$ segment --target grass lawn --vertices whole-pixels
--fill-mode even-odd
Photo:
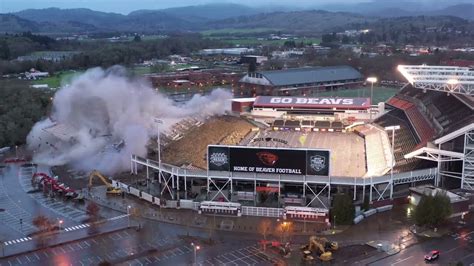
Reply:
[[[284,40],[269,40],[265,39],[261,40],[258,40],[258,38],[253,38],[247,37],[237,38],[213,37],[211,38],[215,39],[234,45],[246,46],[269,45],[281,46],[287,41],[293,41],[296,43],[300,43],[302,40],[305,44],[310,43],[314,43],[318,44],[322,41],[321,40],[320,38],[300,38]]]
[[[152,73],[151,68],[152,67],[144,66],[136,66],[138,67],[133,67],[129,70],[136,75],[141,75],[148,74]]]
[[[279,29],[269,28],[261,28],[245,29],[241,29],[227,28],[229,29],[225,29],[211,30],[201,31],[201,34],[205,36],[223,34],[236,34],[255,33],[262,33],[277,32],[278,30]]]
[[[364,88],[351,89],[334,91],[320,92],[315,94],[314,96],[327,96],[350,97],[370,97],[370,87],[362,87]],[[373,103],[384,102],[394,95],[399,91],[399,88],[380,87],[374,86],[373,93]]]
[[[34,84],[46,84],[48,85],[50,89],[55,89],[59,88],[62,84],[69,83],[75,75],[79,75],[83,72],[81,71],[63,71],[46,78],[37,80],[30,81]]]

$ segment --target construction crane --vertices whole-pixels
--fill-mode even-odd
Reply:
[[[325,244],[330,241],[324,242],[324,240],[328,240],[323,238],[319,238],[315,236],[311,236],[309,239],[309,244],[305,245],[301,247],[303,254],[303,259],[307,261],[315,260],[313,256],[312,255],[314,250],[315,255],[322,261],[328,261],[332,260],[332,252],[327,250],[325,247]],[[337,250],[337,242],[335,245]]]
[[[91,172],[89,176],[89,182],[88,186],[89,190],[90,190],[92,186],[92,182],[94,177],[98,177],[106,186],[107,190],[106,189],[106,194],[120,195],[122,193],[121,189],[117,188],[116,188],[110,183],[106,177],[102,175],[99,171],[95,170]]]

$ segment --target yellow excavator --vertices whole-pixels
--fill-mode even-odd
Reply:
[[[106,186],[107,190],[106,189],[106,194],[117,195],[121,195],[122,193],[121,189],[120,188],[116,188],[110,183],[106,177],[102,175],[99,171],[95,170],[91,172],[89,176],[89,182],[88,186],[89,190],[90,190],[92,186],[92,182],[94,177],[98,177]]]
[[[301,247],[303,254],[303,260],[310,261],[314,260],[313,253],[322,261],[328,261],[332,260],[332,252],[326,250],[328,249],[324,247],[328,241],[324,238],[319,238],[315,236],[311,236],[309,239],[309,244],[305,245]],[[335,243],[335,249],[330,248],[335,251],[338,247],[338,246],[336,242],[329,242],[331,243]],[[323,241],[326,240],[326,242]]]
[[[336,251],[338,248],[338,243],[336,242],[330,241],[326,238],[323,237],[319,238],[315,236],[314,236],[315,238],[318,242],[323,244],[325,249],[327,250]]]

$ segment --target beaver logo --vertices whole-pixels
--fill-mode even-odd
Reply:
[[[278,160],[279,159],[278,156],[272,153],[268,152],[259,152],[255,154],[257,155],[257,156],[262,163],[267,166],[274,166]]]

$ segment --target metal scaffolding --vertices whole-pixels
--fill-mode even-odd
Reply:
[[[398,70],[410,83],[414,87],[419,89],[439,91],[443,92],[461,94],[472,96],[474,95],[474,70],[467,67],[443,66],[412,65],[399,65]]]

